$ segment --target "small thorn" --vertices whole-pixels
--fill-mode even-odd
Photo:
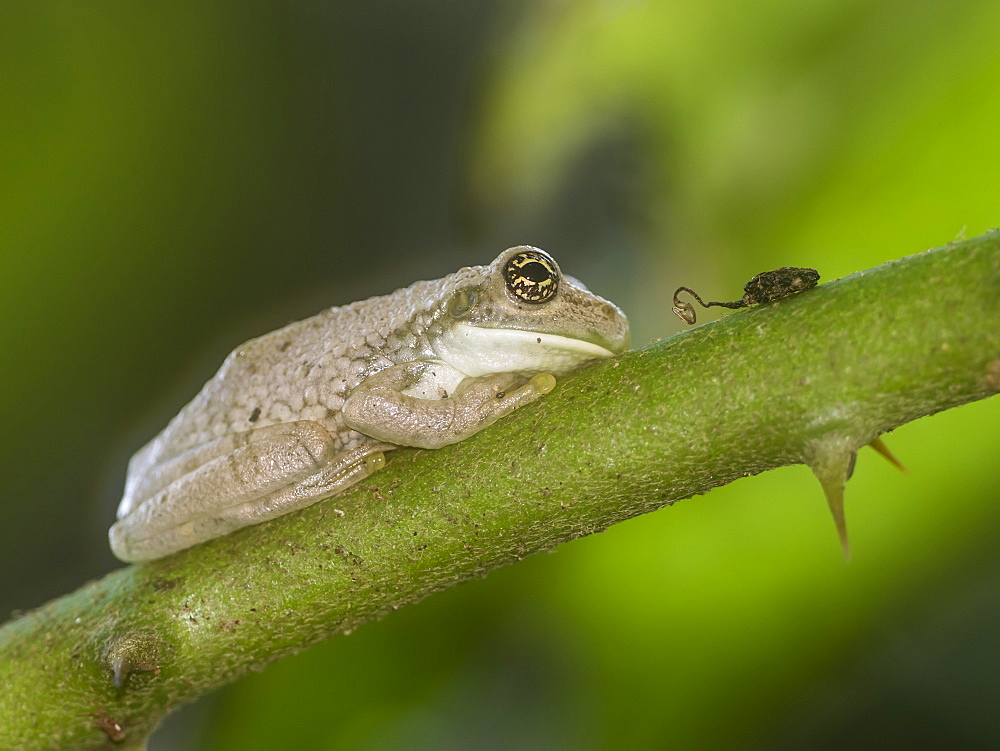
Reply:
[[[893,454],[880,437],[867,444],[903,473],[908,475],[908,470]]]
[[[148,635],[129,632],[115,639],[107,648],[104,655],[105,663],[110,670],[112,685],[119,690],[125,689],[131,673],[151,671],[158,675],[157,652],[163,650],[155,639]]]
[[[112,664],[113,679],[112,681],[113,685],[116,689],[120,689],[124,687],[129,671],[126,661],[124,656],[119,655],[113,659]]]

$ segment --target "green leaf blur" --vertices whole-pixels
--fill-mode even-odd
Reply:
[[[89,3],[42,2],[0,5],[0,249],[6,293],[0,297],[4,499],[0,506],[0,612],[32,607],[116,566],[105,546],[128,455],[158,430],[240,341],[319,310],[491,259],[502,247],[525,242],[545,247],[569,272],[626,308],[637,344],[681,329],[669,310],[672,290],[686,284],[711,299],[735,299],[751,275],[783,265],[814,266],[828,280],[1000,224],[1000,5],[987,1],[847,0],[683,3],[629,0],[233,4],[184,0],[163,6],[109,1]],[[911,472],[903,476],[872,452],[862,452],[846,494],[854,560],[845,566],[821,492],[806,467],[794,467],[746,480],[497,572],[273,666],[170,719],[150,748],[485,749],[990,747],[1000,743],[997,719],[1000,609],[998,400],[992,399],[910,424],[886,440]]]

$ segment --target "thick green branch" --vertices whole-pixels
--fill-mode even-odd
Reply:
[[[782,301],[742,312],[592,367],[561,383],[554,393],[466,442],[437,451],[402,450],[391,455],[388,468],[344,495],[152,564],[127,567],[5,625],[0,632],[0,748],[104,748],[118,722],[128,743],[139,742],[166,712],[248,671],[433,593],[529,555],[748,475],[791,463],[822,464],[827,453],[854,449],[910,420],[1000,392],[1000,234],[994,233],[857,274]]]

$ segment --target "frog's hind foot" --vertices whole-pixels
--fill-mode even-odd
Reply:
[[[384,467],[386,462],[384,452],[393,449],[396,445],[379,443],[366,445],[338,455],[335,459],[317,472],[294,484],[280,489],[268,495],[228,510],[220,515],[220,519],[231,520],[234,525],[233,529],[260,523],[305,507],[336,494],[368,477]]]
[[[259,523],[307,506],[336,493],[368,476],[384,466],[384,451],[394,448],[392,444],[372,443],[347,451],[336,451],[331,433],[315,421],[300,421],[271,427],[265,439],[255,441],[217,458],[180,477],[141,503],[112,527],[109,534],[112,549],[116,556],[125,561],[143,561],[162,557],[250,525]]]

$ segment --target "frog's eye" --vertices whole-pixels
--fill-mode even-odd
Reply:
[[[539,251],[522,251],[511,257],[505,266],[504,273],[507,288],[514,297],[526,303],[535,304],[545,303],[554,297],[558,289],[559,275],[554,262],[550,257]]]

